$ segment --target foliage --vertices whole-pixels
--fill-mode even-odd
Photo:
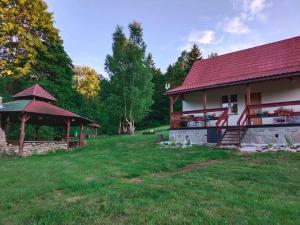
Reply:
[[[262,225],[273,224],[298,224],[299,220],[300,184],[299,180],[300,162],[300,155],[296,153],[265,153],[241,154],[234,151],[213,149],[206,147],[197,146],[186,149],[169,150],[161,149],[154,141],[156,135],[144,135],[138,134],[134,136],[111,136],[90,140],[87,146],[81,149],[25,158],[0,159],[0,224],[258,224]],[[191,170],[182,170],[186,165],[190,166]],[[167,136],[166,128],[162,133],[156,133]]]
[[[51,13],[47,12],[47,6],[42,0],[0,0],[0,72],[1,76],[7,76],[15,78],[18,78],[28,74],[31,70],[32,66],[37,63],[36,57],[39,51],[46,51],[46,43],[58,41],[58,31],[54,27]]]
[[[215,52],[213,52],[207,56],[209,57],[207,58],[212,58],[217,56],[219,55]]]
[[[106,58],[106,70],[110,77],[110,88],[105,106],[110,113],[110,117],[114,124],[119,123],[124,133],[128,130],[130,134],[134,132],[134,123],[142,120],[147,114],[152,103],[152,72],[146,62],[146,55],[145,57],[146,46],[143,40],[143,34],[141,25],[137,22],[133,22],[128,25],[130,33],[128,40],[121,29],[118,25],[115,32],[113,35],[112,55],[108,55]]]
[[[85,66],[81,67],[82,66],[76,66],[74,70],[75,74],[73,78],[73,86],[76,91],[82,95],[88,98],[95,97],[97,96],[100,89],[100,82],[99,77],[96,71],[93,69],[89,67]]]
[[[169,107],[168,96],[165,95],[165,91],[166,77],[160,70],[161,69],[156,68],[153,58],[151,54],[148,54],[147,59],[147,63],[151,70],[153,75],[152,82],[154,86],[153,87],[154,90],[153,95],[153,103],[150,109],[150,111],[148,115],[138,124],[138,128],[142,129],[144,128],[155,127],[161,125],[168,124],[169,120]]]
[[[191,49],[190,52],[187,53],[186,60],[186,64],[185,69],[186,67],[186,72],[187,74],[190,70],[195,61],[200,60],[198,59],[202,59],[202,54],[200,48],[195,44],[194,44]]]
[[[30,46],[34,49],[34,63],[31,62],[26,73],[11,74],[11,76],[4,76],[0,77],[0,96],[4,96],[4,101],[10,101],[12,95],[36,83],[40,84],[44,88],[58,99],[57,105],[73,112],[101,123],[102,113],[102,107],[98,96],[87,99],[73,89],[72,84],[74,74],[72,61],[63,48],[63,42],[59,36],[57,31],[54,27],[53,22],[52,15],[46,11],[47,7],[43,1],[39,0],[28,1],[24,0],[16,1],[1,1],[1,7],[11,4],[14,9],[12,12],[7,12],[2,8],[6,13],[11,13],[10,17],[17,16],[16,18],[4,18],[14,26],[18,28],[21,17],[26,26],[26,31],[30,32],[37,30],[41,36],[41,45],[34,45]],[[44,139],[61,137],[64,132],[61,127],[55,128],[44,127],[40,129],[40,135]],[[18,138],[18,133],[17,124],[12,124],[8,134],[9,138]],[[33,126],[27,125],[26,139],[30,139],[34,137],[32,134]],[[15,68],[15,72],[24,65],[11,63],[9,67]],[[23,40],[27,40],[28,33],[20,33],[18,37]],[[19,57],[27,57],[25,52],[21,52],[25,54]],[[26,43],[30,44],[31,42]]]

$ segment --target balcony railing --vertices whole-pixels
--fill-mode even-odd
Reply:
[[[228,124],[228,108],[211,108],[213,109],[208,109],[196,110],[179,112],[171,113],[170,124],[170,128],[173,129],[177,128],[196,127],[217,127],[219,131],[220,129],[221,131],[222,127]]]
[[[252,125],[256,125],[252,123],[254,119],[259,119],[263,120],[265,118],[272,118],[272,124],[276,123],[280,124],[291,123],[300,123],[300,101],[285,101],[287,102],[266,103],[262,104],[250,105],[246,106],[240,117],[237,122],[237,125],[241,127]],[[299,106],[299,108],[298,109],[286,107],[288,106]],[[267,124],[262,122],[261,120],[261,124]]]

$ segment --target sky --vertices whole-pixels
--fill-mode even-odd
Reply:
[[[66,51],[72,59],[75,65],[84,65],[92,67],[99,73],[105,76],[104,64],[106,55],[111,53],[112,41],[112,35],[117,25],[123,26],[125,34],[128,34],[128,24],[134,20],[142,24],[144,35],[144,39],[147,45],[147,51],[153,55],[156,65],[164,72],[169,65],[175,62],[182,50],[189,50],[194,43],[200,47],[204,57],[213,52],[222,54],[243,49],[300,35],[300,0],[201,0],[84,0],[45,0],[54,17],[55,27],[59,29]]]

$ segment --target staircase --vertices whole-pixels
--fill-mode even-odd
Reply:
[[[236,146],[240,146],[242,138],[243,138],[246,132],[246,127],[230,127],[226,129],[221,138],[219,144],[221,146],[232,145]]]

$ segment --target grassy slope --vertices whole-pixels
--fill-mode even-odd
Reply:
[[[0,160],[0,224],[201,224],[297,224],[300,220],[300,153],[264,153],[247,155],[234,152],[210,149],[203,147],[195,147],[183,150],[162,150],[154,142],[156,135],[137,136],[108,137],[91,140],[87,146],[79,150],[67,153],[63,152],[42,156],[38,156]],[[191,162],[204,162],[213,159],[219,162],[199,169],[180,173],[176,170]],[[129,178],[142,178],[142,183],[131,183]],[[166,173],[152,175],[160,171],[170,171]]]

